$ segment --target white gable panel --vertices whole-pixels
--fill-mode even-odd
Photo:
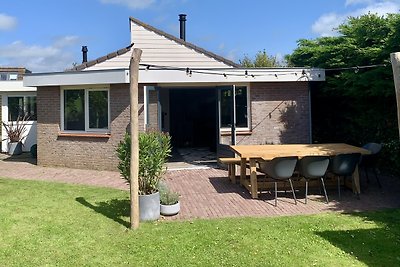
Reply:
[[[226,64],[216,59],[169,39],[168,38],[157,33],[149,30],[140,25],[138,25],[131,21],[131,42],[134,43],[133,48],[138,48],[142,49],[142,53],[141,64],[146,64],[150,65],[174,67],[193,68],[231,68],[232,66]],[[84,70],[96,70],[122,68],[129,68],[131,52],[130,51],[126,53],[107,60],[87,68]]]

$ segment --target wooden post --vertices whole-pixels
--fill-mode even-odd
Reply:
[[[397,116],[398,122],[399,136],[400,138],[400,52],[395,52],[397,53],[392,53],[390,54],[392,66],[396,94],[397,106]]]
[[[138,122],[138,91],[139,89],[138,82],[139,64],[142,52],[140,49],[135,48],[132,53],[130,61],[130,112],[131,147],[130,172],[130,201],[131,205],[130,212],[131,229],[137,229],[139,226],[139,183],[138,179],[139,169],[139,142],[138,137],[139,133]]]

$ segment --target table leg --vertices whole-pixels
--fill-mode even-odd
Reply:
[[[241,158],[240,173],[240,184],[242,184],[243,185],[246,178],[246,158]]]
[[[254,159],[250,159],[250,177],[251,191],[251,195],[253,199],[257,199],[258,197],[258,190],[257,179],[256,164],[256,160]]]
[[[359,170],[358,165],[357,165],[354,172],[352,176],[353,180],[353,192],[359,196],[360,192],[360,187]]]
[[[230,164],[229,166],[230,170],[229,174],[231,182],[234,184],[236,183],[236,164]]]

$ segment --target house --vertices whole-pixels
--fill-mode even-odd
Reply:
[[[307,143],[311,141],[311,130],[309,85],[312,82],[325,80],[325,72],[321,69],[297,68],[250,69],[242,68],[233,62],[185,41],[185,18],[183,14],[180,18],[181,24],[181,39],[173,36],[140,21],[135,18],[130,18],[131,45],[100,58],[85,63],[87,49],[83,47],[83,63],[69,71],[62,72],[29,74],[24,78],[24,85],[37,87],[38,123],[38,164],[104,170],[116,170],[118,162],[115,151],[117,146],[129,127],[129,65],[132,48],[139,48],[143,50],[139,74],[139,128],[143,131],[150,129],[157,129],[170,133],[174,147],[207,147],[211,150],[217,150],[218,144],[228,144],[232,141],[231,130],[232,117],[236,119],[236,143],[243,144],[287,143]]]
[[[26,137],[23,141],[23,151],[29,151],[32,145],[36,144],[36,87],[27,87],[23,86],[23,76],[26,74],[31,72],[25,68],[11,67],[0,67],[0,101],[2,106],[0,110],[1,121],[6,123],[17,120],[18,116],[29,116],[29,120],[27,123]],[[6,133],[3,125],[1,125],[1,152],[8,152],[8,142]]]

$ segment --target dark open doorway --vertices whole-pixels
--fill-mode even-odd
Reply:
[[[170,132],[173,147],[177,148],[188,147],[196,148],[200,147],[209,148],[211,152],[216,150],[217,136],[217,94],[215,88],[209,88],[189,89],[169,89],[169,106],[170,112],[169,116],[170,126]]]

